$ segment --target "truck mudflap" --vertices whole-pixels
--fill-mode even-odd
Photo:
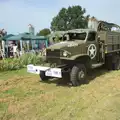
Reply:
[[[31,65],[27,65],[27,72],[35,74],[41,74],[39,73],[44,71],[46,76],[51,77],[62,78],[62,69],[60,68],[54,68],[42,66],[36,66],[29,64]]]

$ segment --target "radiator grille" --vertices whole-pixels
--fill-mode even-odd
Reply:
[[[55,50],[47,49],[46,53],[47,57],[60,57],[60,50]]]

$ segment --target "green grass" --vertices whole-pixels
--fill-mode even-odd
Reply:
[[[23,69],[11,71],[8,71],[0,72],[0,80],[8,80],[6,79],[10,78],[17,76],[20,76],[18,77],[22,76],[26,76],[26,68]]]
[[[55,81],[51,81],[47,83],[39,82],[39,76],[37,75],[30,74],[26,72],[26,69],[20,69],[22,70],[3,72],[0,73],[0,120],[119,120],[120,118],[120,71],[117,71],[107,72],[104,70],[94,70],[92,74],[88,77],[91,81],[89,84],[80,86],[75,88],[76,87],[70,87],[65,84],[63,84],[60,86],[56,86],[56,79]]]

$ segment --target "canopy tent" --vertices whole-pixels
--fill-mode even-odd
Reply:
[[[24,52],[25,50],[26,52],[30,50],[39,50],[43,48],[43,47],[47,47],[48,45],[48,41],[47,37],[41,36],[36,36],[29,33],[21,33],[21,34],[10,36],[12,37],[6,37],[4,40],[7,47],[6,48],[7,53],[9,51],[8,48],[10,45],[11,43],[13,46],[14,42],[15,42],[15,43],[18,47],[19,51],[21,51],[22,52],[24,48]]]
[[[20,33],[22,34],[14,35],[5,39],[7,41],[16,40],[14,41],[21,40],[22,40],[23,37],[26,37],[30,35],[29,33]]]
[[[44,47],[42,46],[48,47],[48,43],[49,45],[47,37],[43,36],[37,36],[30,34],[31,35],[23,36],[21,39],[24,41],[29,40],[32,44],[32,49],[41,49]],[[42,44],[42,45],[41,46],[41,44]]]
[[[5,40],[9,38],[15,36],[12,34],[7,34],[9,35],[4,35],[6,36],[2,37],[2,40]]]
[[[46,40],[46,37],[44,36],[37,36],[29,34],[30,35],[26,35],[21,38],[23,40],[30,40],[28,39],[33,40]]]
[[[1,42],[3,40],[1,36],[0,39]]]
[[[6,41],[15,40],[15,41],[20,40],[46,40],[46,37],[42,36],[36,36],[29,33],[23,33],[9,37],[5,39]]]
[[[5,40],[9,38],[10,37],[15,36],[12,34],[7,34],[5,35],[0,37],[0,48],[2,51],[5,56]]]

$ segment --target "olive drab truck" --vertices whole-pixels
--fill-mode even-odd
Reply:
[[[112,23],[108,23],[103,21],[99,21],[97,28],[97,30],[93,29],[78,29],[70,30],[66,31],[64,35],[63,36],[63,41],[52,45],[46,48],[44,52],[45,62],[50,64],[48,65],[50,66],[40,66],[28,65],[27,67],[27,71],[32,73],[39,74],[42,81],[46,81],[50,79],[51,78],[64,78],[65,75],[69,75],[69,78],[73,86],[78,86],[81,84],[86,82],[86,80],[87,72],[92,69],[105,65],[109,70],[119,70],[120,68],[120,27],[117,25]]]

